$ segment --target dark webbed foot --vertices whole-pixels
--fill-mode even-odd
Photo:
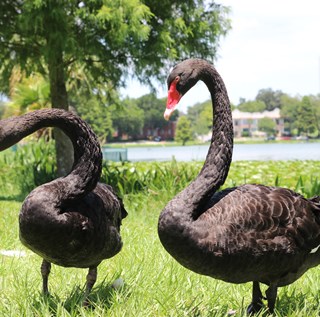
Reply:
[[[247,310],[247,314],[249,315],[253,315],[259,313],[260,311],[264,306],[262,302],[262,301],[258,302],[253,303],[253,302],[248,306]]]
[[[270,285],[266,292],[266,297],[263,297],[260,289],[259,282],[253,282],[252,301],[252,303],[248,306],[247,311],[248,315],[250,315],[258,313],[263,307],[264,306],[262,300],[266,299],[268,303],[268,310],[271,315],[274,311],[275,304],[277,295],[277,286],[273,284]]]
[[[252,301],[250,305],[249,305],[247,309],[247,313],[248,315],[252,315],[257,313],[262,309],[264,305],[263,304],[262,299],[265,299],[262,295],[259,284],[260,283],[255,281],[253,282],[252,297]]]
[[[41,272],[43,283],[43,294],[45,295],[49,295],[48,286],[48,277],[50,273],[51,269],[51,263],[43,259],[41,266]]]
[[[83,305],[84,307],[88,307],[89,305],[89,301],[88,297],[96,281],[97,277],[97,268],[96,266],[94,267],[90,267],[88,272],[86,280],[87,280],[86,286],[86,290],[84,296]]]

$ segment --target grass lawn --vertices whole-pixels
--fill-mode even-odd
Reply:
[[[85,284],[86,270],[53,266],[49,281],[50,298],[44,298],[41,293],[40,258],[21,245],[18,235],[18,214],[22,202],[18,189],[14,187],[7,190],[7,184],[2,183],[0,190],[0,250],[20,250],[25,252],[25,256],[11,256],[0,254],[0,316],[110,316],[141,317],[224,316],[246,316],[246,308],[251,299],[251,283],[239,285],[229,284],[193,273],[175,262],[162,246],[157,236],[157,222],[161,210],[176,192],[174,188],[154,188],[133,194],[126,194],[123,201],[130,215],[123,221],[122,234],[124,245],[123,250],[112,259],[103,261],[98,270],[98,280],[90,296],[92,307],[88,309],[81,308],[81,297]],[[261,164],[254,162],[237,162],[232,165],[226,185],[231,186],[245,182],[263,183],[269,185],[277,184],[308,193],[314,190],[315,179],[320,179],[320,162],[273,162]],[[319,316],[320,267],[310,270],[294,284],[279,289],[278,301],[276,305],[276,316]],[[115,291],[111,286],[112,282],[120,276],[124,281],[124,287]]]

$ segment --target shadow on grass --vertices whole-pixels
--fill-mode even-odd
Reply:
[[[298,289],[293,289],[293,291],[289,292],[282,291],[276,302],[274,315],[269,313],[267,306],[267,300],[262,301],[264,304],[260,312],[253,315],[248,315],[247,310],[249,303],[244,301],[240,304],[237,302],[234,303],[231,301],[222,304],[218,304],[217,307],[211,307],[205,306],[205,311],[200,303],[188,303],[188,305],[184,305],[182,311],[186,311],[190,317],[201,317],[205,316],[216,317],[220,316],[239,317],[272,317],[295,316],[299,317],[320,316],[320,295],[312,293],[312,294],[297,290]],[[230,309],[231,306],[234,309]]]
[[[303,316],[307,316],[312,315],[312,316],[319,315],[320,311],[319,303],[320,299],[320,295],[313,296],[311,300],[307,300],[311,295],[295,290],[290,294],[290,293],[283,292],[277,301],[276,306],[276,310],[280,316],[292,316],[297,313],[303,313]]]
[[[43,311],[43,307],[46,306],[47,310],[54,316],[56,315],[58,310],[59,310],[58,306],[62,306],[68,313],[72,314],[79,311],[83,309],[90,311],[94,311],[96,307],[103,309],[109,310],[115,303],[125,301],[130,293],[126,286],[125,286],[118,290],[116,290],[109,284],[103,282],[94,287],[94,288],[89,295],[89,305],[83,308],[84,293],[85,293],[84,289],[77,286],[74,287],[69,296],[65,301],[61,300],[58,295],[52,294],[45,296],[41,293],[38,298],[34,300],[33,306],[37,312]]]

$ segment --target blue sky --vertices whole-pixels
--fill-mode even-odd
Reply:
[[[316,94],[320,93],[320,4],[319,0],[308,0],[304,1],[290,0],[220,0],[216,1],[231,8],[230,17],[232,21],[232,29],[225,38],[221,39],[219,55],[215,65],[225,82],[231,102],[237,105],[240,97],[250,100],[254,99],[260,89],[269,88],[280,90],[293,96],[298,95]],[[204,84],[198,84],[180,101],[180,110],[185,111],[188,106],[211,98]],[[131,97],[136,98],[149,92],[148,88],[141,86],[131,79],[123,93]],[[158,90],[158,97],[166,96],[165,82]]]

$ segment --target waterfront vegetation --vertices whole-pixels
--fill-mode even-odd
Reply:
[[[15,152],[8,150],[0,153],[0,250],[23,250],[26,256],[13,257],[0,254],[0,316],[136,316],[140,317],[159,316],[225,316],[229,315],[246,316],[245,310],[251,299],[251,284],[234,285],[195,274],[176,263],[164,249],[159,241],[157,234],[157,222],[159,214],[168,201],[191,181],[198,174],[203,162],[168,162],[110,163],[104,162],[102,180],[114,186],[122,197],[129,214],[123,222],[122,231],[124,246],[122,251],[112,259],[103,261],[99,267],[98,280],[91,295],[92,307],[84,310],[80,305],[85,283],[86,270],[53,266],[49,281],[51,297],[44,299],[41,292],[40,258],[21,245],[18,235],[18,215],[21,204],[26,194],[33,188],[54,178],[55,169],[54,150],[52,145],[39,141],[36,145],[21,147]],[[229,175],[224,187],[228,187],[246,183],[259,183],[287,187],[297,191],[308,197],[320,194],[320,161],[254,162],[243,161],[232,163]],[[294,284],[280,289],[275,316],[319,316],[319,296],[320,268],[313,268]],[[120,277],[124,280],[124,286],[117,291],[111,287],[112,282]]]

